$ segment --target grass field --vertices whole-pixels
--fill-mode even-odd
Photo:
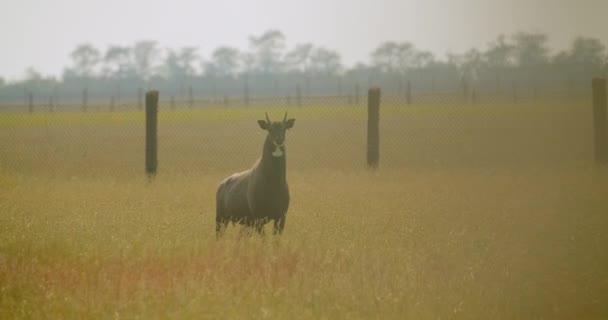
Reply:
[[[560,319],[603,319],[608,318],[608,169],[593,166],[591,115],[589,102],[458,105],[447,104],[403,106],[385,101],[382,108],[380,169],[371,172],[365,168],[366,110],[362,107],[312,107],[288,109],[297,122],[287,136],[288,178],[293,199],[282,239],[239,237],[239,229],[231,228],[225,238],[216,242],[214,231],[215,190],[221,178],[250,166],[259,155],[264,135],[254,120],[264,117],[264,109],[193,109],[161,110],[159,114],[159,172],[152,182],[145,177],[143,115],[135,111],[108,113],[0,114],[0,318],[113,318],[117,319],[192,318],[265,318]],[[271,118],[281,117],[283,109],[271,108]]]

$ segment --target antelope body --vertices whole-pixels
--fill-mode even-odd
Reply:
[[[272,220],[274,223],[273,234],[281,234],[284,228],[286,215],[289,205],[290,198],[286,175],[285,131],[293,127],[295,119],[287,119],[287,112],[282,122],[271,122],[266,113],[266,120],[258,120],[259,127],[268,132],[263,147],[261,156],[249,170],[234,174],[221,181],[216,194],[216,233],[218,238],[230,222],[242,224],[253,228],[260,234],[264,225]]]

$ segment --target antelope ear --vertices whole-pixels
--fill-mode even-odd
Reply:
[[[268,123],[264,120],[258,120],[258,123],[261,129],[266,130],[268,129]]]
[[[293,118],[288,120],[287,119],[285,126],[286,129],[288,129],[292,128],[295,122],[295,119]]]

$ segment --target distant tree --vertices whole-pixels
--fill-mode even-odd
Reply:
[[[191,47],[185,47],[178,50],[167,49],[168,53],[165,59],[164,68],[165,72],[169,79],[178,79],[182,80],[184,78],[190,77],[195,74],[195,70],[193,64],[198,58],[197,48]]]
[[[400,43],[390,42],[383,43],[371,53],[372,61],[373,66],[384,72],[405,72],[410,68],[415,67],[418,62],[418,64],[427,63],[424,60],[431,57],[425,53],[418,56],[419,52],[417,52],[413,44],[406,42]]]
[[[424,68],[428,66],[434,62],[435,58],[433,54],[429,51],[416,51],[411,58],[411,65],[417,68]]]
[[[505,35],[499,35],[496,41],[488,43],[488,49],[483,53],[485,60],[490,68],[503,68],[511,66],[514,64],[514,51],[515,47],[511,44],[507,42]]]
[[[455,69],[460,69],[462,66],[464,62],[464,55],[459,54],[451,52],[447,52],[447,65]]]
[[[133,50],[129,47],[112,45],[107,49],[103,59],[103,63],[104,65],[103,69],[104,73],[107,77],[111,77],[116,79],[127,78],[135,75],[135,68],[132,55]]]
[[[208,76],[232,76],[236,74],[238,70],[239,66],[240,53],[238,49],[231,47],[224,46],[218,48],[214,50],[212,54],[211,61],[207,62],[203,64],[204,73]]]
[[[379,69],[384,72],[393,72],[397,69],[398,51],[398,47],[399,45],[395,42],[390,41],[388,42],[384,42],[371,53],[372,64]]]
[[[324,48],[320,47],[313,50],[310,57],[310,70],[315,73],[327,75],[334,75],[340,72],[342,67],[341,58],[338,52]]]
[[[465,79],[472,81],[476,81],[478,79],[479,71],[484,67],[485,63],[483,58],[483,54],[477,49],[473,48],[466,52],[462,57],[461,69],[462,75]]]
[[[154,64],[159,57],[159,51],[158,46],[156,41],[140,41],[136,43],[133,48],[133,55],[135,66],[135,70],[137,75],[141,80],[145,81],[149,80],[153,73]]]
[[[344,73],[346,78],[350,79],[356,83],[363,81],[369,80],[369,76],[372,71],[372,67],[369,66],[361,62],[356,62],[355,65],[350,68],[346,69]]]
[[[604,63],[606,48],[600,40],[593,38],[577,37],[573,42],[569,54],[569,59],[572,63],[579,64],[601,67]]]
[[[2,77],[0,77],[0,86],[4,86],[6,82],[4,78]]]
[[[285,64],[289,72],[290,71],[297,71],[307,73],[310,65],[311,53],[314,47],[311,43],[297,44],[293,49],[286,54],[285,59]]]
[[[25,81],[28,82],[32,83],[35,82],[39,82],[44,79],[43,78],[42,74],[37,70],[33,67],[28,67],[25,72]]]
[[[250,47],[254,56],[254,70],[263,74],[272,74],[281,72],[282,66],[282,52],[285,47],[285,36],[280,30],[268,30],[258,37],[254,36],[249,36]]]
[[[547,42],[548,38],[546,34],[538,33],[532,33],[520,32],[514,35],[513,35],[515,59],[518,65],[522,67],[536,66],[546,64],[548,61],[548,53]]]
[[[72,69],[73,74],[78,77],[89,78],[93,76],[95,67],[99,64],[101,56],[100,52],[93,46],[89,44],[81,44],[74,49],[70,55],[73,61],[73,65]]]
[[[256,71],[255,67],[255,63],[256,59],[254,54],[249,52],[244,52],[239,55],[239,61],[241,62],[242,66],[242,72],[246,75],[248,74]]]

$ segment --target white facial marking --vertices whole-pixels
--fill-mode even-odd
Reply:
[[[278,143],[274,142],[275,149],[272,153],[273,156],[278,158],[279,157],[283,156],[283,153],[281,149],[282,145],[276,144]]]

